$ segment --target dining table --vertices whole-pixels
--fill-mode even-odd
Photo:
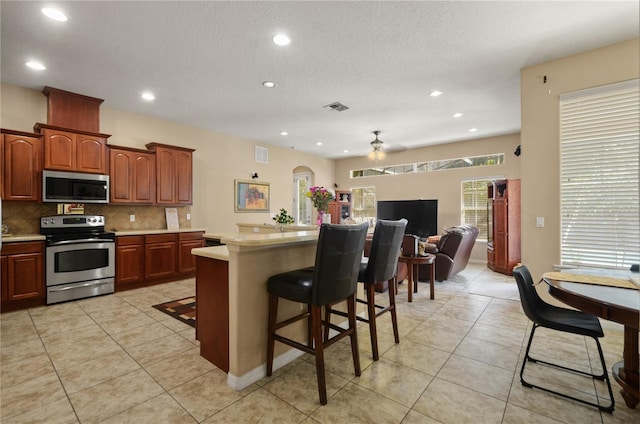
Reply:
[[[636,408],[640,399],[640,380],[639,376],[640,362],[638,336],[640,329],[640,287],[637,282],[638,274],[626,271],[577,269],[564,272],[548,272],[543,275],[543,279],[548,285],[548,290],[550,295],[566,304],[579,310],[593,314],[603,319],[621,323],[624,327],[624,343],[623,360],[613,365],[612,372],[615,381],[622,387],[621,394],[627,406],[632,409]]]

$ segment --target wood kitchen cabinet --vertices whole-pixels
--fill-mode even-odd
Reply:
[[[177,234],[172,233],[170,234],[154,234],[145,236],[145,278],[148,279],[167,277],[176,274],[177,252]]]
[[[116,290],[131,284],[143,282],[146,274],[144,265],[145,255],[144,236],[120,236],[116,238],[116,278],[115,282]]]
[[[104,134],[84,132],[39,123],[33,128],[44,135],[44,169],[74,172],[107,174],[107,150],[106,146],[107,140],[110,135]]]
[[[352,196],[351,192],[347,191],[336,191],[336,199],[329,203],[329,211],[327,212],[331,214],[331,223],[336,224],[343,223],[345,219],[351,217],[351,213],[352,201],[351,203]]]
[[[5,311],[44,304],[45,294],[44,271],[44,242],[35,241],[33,242],[26,242],[4,243],[0,255],[2,303],[2,311]]]
[[[31,201],[41,201],[42,146],[42,135],[2,129],[0,139],[0,159],[2,180],[0,194],[4,200]]]
[[[137,149],[114,146],[109,146],[109,153],[110,163],[109,170],[111,186],[110,187],[110,203],[133,204],[154,204],[156,200],[156,171],[155,173],[156,161],[155,154],[147,151]]]
[[[194,149],[185,148],[155,143],[150,143],[145,146],[156,153],[156,203],[160,204],[183,205],[188,205],[192,204],[192,157]]]
[[[155,284],[173,281],[195,275],[195,258],[191,253],[191,249],[205,246],[204,231],[183,231],[185,232],[138,235],[116,236],[116,278],[115,285],[116,291],[147,286]]]
[[[521,226],[520,219],[521,215],[520,206],[520,180],[499,180],[491,183],[488,188],[489,211],[488,216],[491,221],[488,226],[490,232],[487,247],[487,266],[494,271],[508,275],[512,275],[512,270],[515,265],[520,262],[521,242],[520,230]]]
[[[191,273],[196,271],[196,263],[195,256],[191,254],[191,249],[205,246],[204,232],[190,232],[186,233],[178,233],[178,273]]]

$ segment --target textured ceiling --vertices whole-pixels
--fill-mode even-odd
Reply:
[[[38,90],[46,85],[106,100],[103,105],[177,122],[333,158],[366,155],[375,130],[380,130],[386,148],[408,148],[516,132],[520,129],[520,68],[615,43],[640,36],[638,1],[536,2],[401,2],[325,1],[139,2],[54,2],[70,19],[64,23],[48,20],[39,10],[51,2],[4,1],[0,4],[1,24],[1,81]],[[270,39],[281,30],[293,40],[288,47],[277,47]],[[23,66],[29,59],[40,59],[48,68],[38,73]],[[351,109],[340,113],[322,107],[338,100]],[[157,96],[153,103],[142,102],[140,94],[149,89]],[[277,82],[277,88],[267,89],[260,84],[267,79]],[[434,88],[445,93],[436,99],[428,96]],[[462,119],[451,118],[454,112],[464,112]],[[284,130],[290,133],[285,137],[278,134]]]

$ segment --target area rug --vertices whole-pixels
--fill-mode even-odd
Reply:
[[[155,308],[195,328],[196,324],[196,298],[193,296],[185,298],[171,301],[152,306]]]

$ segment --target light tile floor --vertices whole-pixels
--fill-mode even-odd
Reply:
[[[427,284],[422,283],[413,303],[407,303],[406,283],[400,286],[398,309],[401,343],[394,345],[388,313],[378,321],[381,360],[372,362],[367,325],[359,323],[362,375],[354,377],[348,339],[331,346],[326,352],[329,405],[319,406],[313,357],[305,355],[242,391],[233,391],[226,384],[226,375],[200,356],[194,329],[154,309],[150,306],[194,294],[194,279],[1,315],[1,423],[254,423],[259,422],[294,423],[640,423],[640,411],[626,408],[615,382],[616,410],[610,414],[536,390],[521,387],[518,370],[531,326],[521,310],[514,279],[488,270],[484,265],[472,264],[452,280],[436,284],[436,300],[429,300]],[[541,329],[535,338],[532,354],[545,355],[585,369],[600,367],[594,341]],[[564,375],[562,388],[586,399],[607,395],[605,386],[579,376]],[[623,333],[620,325],[602,321],[606,334],[603,342],[608,368],[622,357]],[[526,370],[530,379],[556,385],[558,374],[533,364]],[[388,298],[386,293],[378,295],[382,303]]]

